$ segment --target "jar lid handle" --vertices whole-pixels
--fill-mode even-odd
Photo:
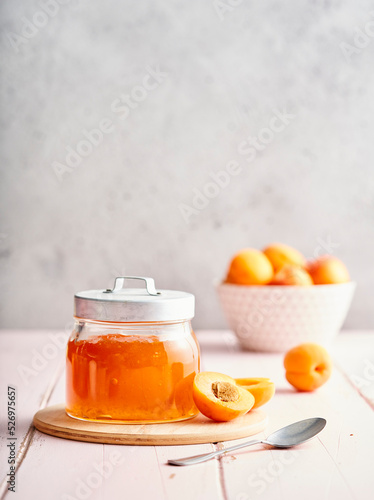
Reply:
[[[117,291],[123,289],[124,281],[128,279],[132,279],[141,280],[145,281],[146,285],[146,289],[149,295],[155,296],[160,295],[160,292],[157,292],[155,285],[154,279],[149,277],[129,276],[124,276],[122,277],[116,277],[113,289],[108,289],[103,292],[106,293],[112,293]]]

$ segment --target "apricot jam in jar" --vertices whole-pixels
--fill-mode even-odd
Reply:
[[[70,417],[98,422],[117,423],[161,423],[193,418],[198,412],[192,397],[192,386],[195,375],[199,372],[200,362],[199,347],[191,325],[194,314],[194,296],[188,293],[168,290],[156,290],[153,279],[138,277],[116,277],[114,289],[85,291],[75,295],[75,326],[67,345],[66,384],[66,412]],[[122,288],[127,279],[145,280],[145,288]]]

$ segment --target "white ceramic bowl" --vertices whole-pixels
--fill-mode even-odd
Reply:
[[[242,347],[249,350],[260,351],[284,352],[301,343],[310,342],[328,346],[341,328],[350,306],[356,286],[354,282],[334,285],[316,285],[308,287],[290,286],[245,286],[222,283],[217,286],[218,295],[229,326],[235,333]]]

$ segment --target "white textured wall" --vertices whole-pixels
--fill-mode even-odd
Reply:
[[[359,287],[346,327],[373,327],[374,191],[373,169],[374,63],[374,9],[370,1],[222,1],[219,8],[213,0],[174,1],[148,0],[71,0],[40,15],[42,0],[1,0],[2,122],[0,259],[2,327],[63,327],[71,317],[74,291],[110,286],[115,275],[127,273],[154,276],[159,287],[189,290],[197,295],[196,327],[224,327],[212,281],[222,276],[231,254],[244,246],[260,247],[276,239],[293,245],[311,257],[322,240],[333,242],[332,251],[346,262]],[[237,174],[203,210],[193,207],[194,189],[212,189],[210,173],[225,169],[229,161]],[[106,126],[102,141],[73,169],[66,164],[66,146],[84,148],[84,131]],[[283,110],[294,116],[273,137],[263,128],[281,126],[274,116]],[[249,136],[263,138],[255,158],[246,141]],[[187,225],[179,209],[182,203],[194,208]],[[120,97],[133,96],[128,107],[118,111]],[[66,169],[59,180],[54,169]],[[41,26],[32,29],[25,19]],[[147,74],[159,72],[158,81]],[[145,83],[149,90],[138,89]]]

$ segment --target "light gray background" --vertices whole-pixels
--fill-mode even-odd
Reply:
[[[341,43],[353,44],[357,28],[374,30],[372,4],[368,1],[231,1],[232,7],[219,16],[213,0],[176,1],[146,0],[71,0],[31,36],[15,47],[14,34],[21,36],[25,23],[41,10],[42,0],[1,0],[2,113],[1,200],[0,252],[1,256],[1,326],[6,327],[64,327],[71,319],[73,294],[80,290],[110,286],[116,274],[153,275],[158,287],[185,290],[197,294],[196,327],[225,327],[212,282],[223,275],[232,253],[245,246],[259,247],[277,239],[297,247],[310,258],[318,250],[321,240],[334,242],[333,253],[344,260],[359,287],[345,326],[351,328],[374,328],[373,302],[373,261],[374,257],[373,198],[374,37],[367,37],[349,58],[344,56]],[[203,189],[210,180],[209,173],[224,169],[229,160],[237,160],[243,171],[186,225],[178,207],[183,203],[191,205],[194,188]],[[105,116],[113,121],[113,129],[82,163],[59,182],[51,164],[65,161],[65,146],[75,147],[84,137],[82,131],[96,128]],[[296,116],[251,163],[238,153],[238,145],[250,135],[257,136],[270,122],[275,110],[285,109]],[[124,120],[111,110],[112,101],[140,85],[150,66],[168,74]]]

